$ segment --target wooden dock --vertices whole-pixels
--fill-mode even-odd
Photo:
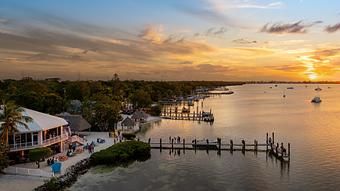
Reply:
[[[291,152],[290,147],[290,143],[287,144],[287,150],[283,145],[283,143],[280,144],[275,142],[274,132],[269,139],[267,132],[266,137],[266,143],[260,143],[256,140],[249,142],[249,143],[244,140],[241,141],[241,143],[235,143],[232,139],[227,143],[223,143],[222,139],[218,137],[217,142],[218,144],[212,145],[208,140],[206,146],[201,146],[203,145],[197,146],[197,140],[195,139],[190,142],[186,142],[185,138],[179,142],[173,139],[171,141],[165,142],[161,139],[157,139],[155,143],[149,138],[147,143],[150,145],[151,149],[168,150],[166,149],[176,150],[180,149],[181,150],[205,150],[209,151],[210,150],[214,150],[218,152],[225,151],[229,151],[231,152],[236,151],[240,151],[244,152],[248,151],[257,152],[265,152],[283,162],[290,162],[290,156]]]
[[[198,105],[196,111],[190,112],[183,112],[178,110],[177,107],[173,109],[173,108],[164,109],[161,114],[160,117],[165,118],[163,119],[181,120],[185,120],[200,121],[204,121],[204,118],[203,111],[198,111]],[[212,115],[213,115],[210,109],[209,114]]]

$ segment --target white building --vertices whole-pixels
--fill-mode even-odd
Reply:
[[[68,123],[65,119],[58,117],[46,114],[25,108],[22,114],[22,115],[31,117],[34,121],[27,123],[28,129],[23,126],[18,124],[18,130],[20,130],[9,137],[10,152],[20,152],[22,156],[27,154],[28,150],[36,148],[45,147],[50,147],[53,151],[57,152],[61,152],[66,148],[65,144],[71,136],[70,129]]]

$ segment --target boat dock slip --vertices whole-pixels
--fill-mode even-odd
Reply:
[[[182,120],[203,121],[212,122],[214,121],[214,118],[212,113],[211,110],[209,112],[199,111],[198,110],[198,105],[196,111],[190,112],[190,110],[187,112],[179,111],[179,109],[177,107],[173,109],[173,108],[164,109],[161,114],[160,117],[165,118],[163,119]]]
[[[174,139],[169,140],[168,138],[168,143],[161,139],[153,139],[149,138],[147,142],[150,145],[151,149],[155,149],[164,150],[168,149],[175,150],[173,149],[188,150],[215,150],[218,152],[225,151],[229,151],[231,152],[236,151],[240,151],[244,152],[248,151],[259,152],[265,152],[273,156],[279,160],[285,162],[290,162],[290,156],[291,152],[290,143],[288,143],[286,148],[283,143],[275,143],[274,136],[273,132],[271,137],[268,137],[268,132],[266,135],[266,143],[259,143],[258,140],[249,141],[242,140],[241,143],[237,143],[232,140],[228,140],[219,138],[218,137],[216,142],[216,140],[199,140],[195,139],[190,141],[183,139],[179,141]]]

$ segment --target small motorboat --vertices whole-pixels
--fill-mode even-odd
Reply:
[[[204,112],[203,110],[202,115],[202,120],[206,122],[213,122],[214,121],[214,117],[212,113],[210,112]]]
[[[209,141],[208,139],[205,139],[201,140],[197,140],[195,145],[195,140],[192,141],[192,144],[193,148],[202,149],[217,149],[218,145],[218,142],[216,141]]]
[[[323,101],[320,99],[321,98],[317,96],[315,97],[310,101],[313,103],[320,103]]]
[[[189,113],[190,111],[190,109],[185,107],[182,108],[182,113]]]
[[[294,89],[294,87],[287,87],[287,89]]]
[[[230,90],[222,93],[223,94],[229,95],[234,93],[234,92]]]
[[[315,88],[315,91],[321,91],[322,89],[318,86],[319,87]]]

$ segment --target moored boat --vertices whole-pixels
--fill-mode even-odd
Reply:
[[[315,91],[321,91],[322,89],[318,86],[319,87],[315,88]]]
[[[315,97],[310,101],[313,103],[321,103],[322,101],[320,97],[317,96]]]

